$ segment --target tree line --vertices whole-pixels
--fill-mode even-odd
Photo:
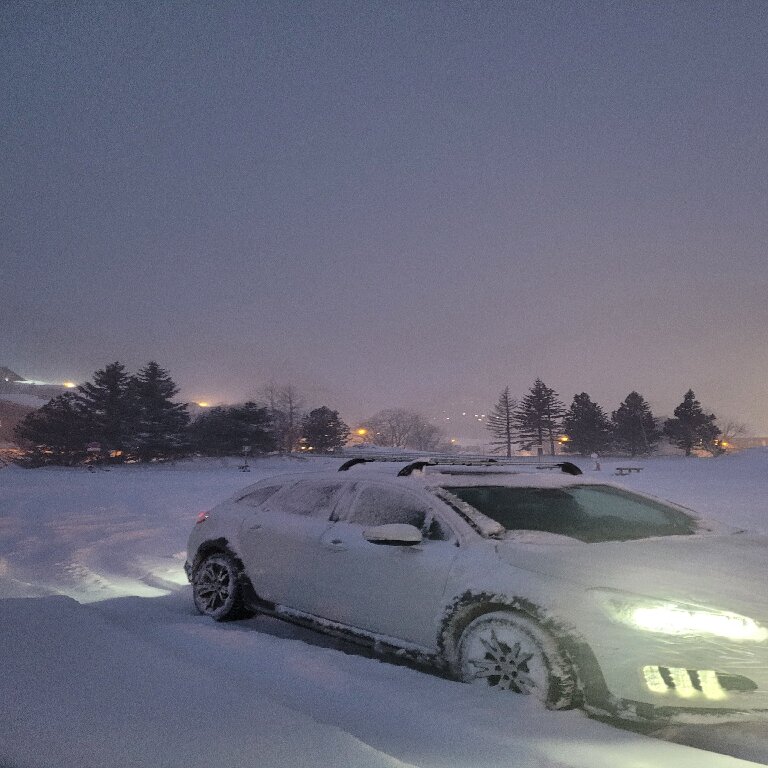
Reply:
[[[519,402],[511,396],[509,387],[505,387],[488,417],[486,425],[492,436],[491,442],[499,452],[504,451],[509,458],[516,449],[528,450],[535,449],[540,453],[555,454],[557,444],[565,452],[584,455],[599,454],[615,451],[636,455],[653,453],[663,436],[689,456],[695,450],[706,450],[714,455],[723,452],[722,430],[716,423],[716,415],[705,412],[691,388],[686,392],[681,403],[675,408],[673,417],[664,420],[656,419],[643,395],[631,391],[610,416],[584,392],[575,395],[569,409],[560,399],[557,393],[538,378],[529,391]]]
[[[16,438],[25,450],[23,462],[30,466],[100,462],[153,461],[192,455],[220,456],[238,454],[264,454],[272,451],[330,453],[340,450],[350,438],[350,430],[337,411],[325,405],[308,411],[295,387],[270,384],[263,389],[260,401],[208,408],[193,418],[186,403],[175,402],[179,390],[168,372],[152,360],[135,374],[128,373],[124,365],[116,361],[95,372],[92,380],[54,398],[38,410],[30,413],[16,428]],[[656,419],[644,397],[633,390],[610,416],[584,392],[575,395],[568,409],[557,393],[538,378],[519,403],[505,387],[489,414],[486,422],[494,449],[510,456],[518,449],[554,454],[558,447],[565,452],[586,455],[619,451],[633,456],[652,453],[664,436],[689,455],[695,450],[706,450],[715,454],[723,451],[724,433],[716,423],[715,414],[706,413],[690,389],[669,419]],[[445,442],[442,430],[423,415],[406,409],[385,409],[364,420],[355,434],[359,441],[385,447],[451,451],[455,446]]]
[[[16,438],[25,450],[23,462],[29,466],[52,464],[73,465],[90,462],[155,461],[195,454],[217,456],[240,453],[259,454],[275,451],[305,450],[320,453],[331,453],[342,447],[349,437],[349,429],[336,411],[324,406],[305,412],[294,388],[270,386],[265,390],[265,404],[250,401],[240,405],[213,407],[192,418],[187,404],[174,401],[179,390],[168,372],[152,360],[135,374],[129,374],[122,363],[114,362],[95,372],[92,380],[54,398],[21,421],[15,431]]]

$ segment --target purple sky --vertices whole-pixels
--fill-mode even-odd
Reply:
[[[9,1],[0,5],[0,196],[0,363],[33,378],[83,380],[115,358],[135,369],[151,358],[170,369],[187,399],[239,400],[270,380],[294,383],[314,400],[339,408],[350,424],[382,407],[409,406],[434,414],[488,409],[506,384],[520,396],[539,375],[569,403],[575,392],[587,391],[610,412],[633,388],[646,395],[658,415],[668,415],[691,386],[705,407],[768,434],[768,7],[765,2],[291,3],[25,3]]]

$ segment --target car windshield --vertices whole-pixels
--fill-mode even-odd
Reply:
[[[443,489],[500,524],[508,531],[541,531],[570,537],[586,542],[618,541],[658,536],[693,534],[696,530],[695,520],[683,512],[670,506],[610,486],[576,486],[555,488],[508,487],[500,486],[446,487]]]

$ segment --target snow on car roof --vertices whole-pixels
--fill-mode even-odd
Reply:
[[[412,463],[413,462],[368,463],[355,466],[350,471],[324,470],[287,473],[266,478],[240,491],[241,496],[245,495],[249,490],[274,483],[283,485],[300,481],[339,483],[350,483],[362,480],[386,480],[403,487],[422,487],[481,485],[506,485],[514,487],[536,487],[547,488],[589,484],[612,485],[623,487],[600,478],[565,474],[557,470],[538,470],[534,467],[500,467],[449,465],[430,466],[406,476],[399,476],[398,471]]]
[[[431,471],[419,478],[422,484],[430,486],[469,486],[500,485],[514,487],[529,487],[548,488],[580,485],[611,484],[598,479],[582,476],[575,476],[554,472],[518,472],[484,471],[480,472],[470,471],[447,471]]]
[[[542,462],[538,463],[524,462],[507,464],[476,461],[468,464],[458,458],[454,464],[442,461],[438,464],[427,463],[430,457],[420,457],[416,459],[366,461],[365,463],[346,463],[342,465],[344,475],[348,475],[349,479],[367,477],[396,479],[399,484],[406,485],[409,479],[419,486],[462,485],[503,485],[531,487],[560,487],[578,484],[608,484],[600,480],[563,472],[559,463]],[[401,472],[413,467],[413,471],[404,476],[400,476]]]

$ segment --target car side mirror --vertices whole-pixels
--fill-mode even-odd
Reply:
[[[363,537],[368,541],[375,544],[411,546],[422,543],[422,534],[420,530],[414,526],[409,524],[387,524],[368,528],[363,530]]]

